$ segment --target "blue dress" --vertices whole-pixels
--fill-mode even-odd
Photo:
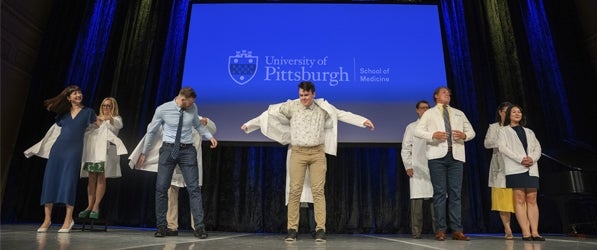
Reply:
[[[82,163],[82,155],[85,132],[89,124],[95,122],[96,118],[95,112],[91,108],[83,107],[81,111],[72,119],[70,112],[56,116],[56,123],[61,129],[61,133],[57,138],[51,149],[45,170],[41,196],[40,203],[43,205],[49,203],[61,203],[74,206],[76,198],[76,189]]]

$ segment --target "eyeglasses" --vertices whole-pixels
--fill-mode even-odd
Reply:
[[[102,104],[101,107],[106,108],[110,108],[113,106],[109,104]]]

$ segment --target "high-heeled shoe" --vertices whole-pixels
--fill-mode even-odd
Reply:
[[[92,219],[98,219],[99,217],[99,211],[91,211],[89,214],[89,218]]]
[[[78,215],[78,217],[84,219],[82,218],[87,218],[89,215],[91,211],[92,210],[83,210],[85,211],[81,211]]]
[[[62,228],[58,230],[58,233],[70,233],[71,230],[75,223],[74,224],[74,220],[72,220],[70,226],[67,228]]]
[[[512,233],[506,233],[504,237],[506,240],[513,240],[514,238]]]
[[[37,233],[46,233],[51,225],[51,221],[50,224],[47,228],[46,226],[46,228],[40,227],[37,229]]]

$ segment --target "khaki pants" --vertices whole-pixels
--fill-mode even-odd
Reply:
[[[304,147],[292,146],[292,150],[290,158],[290,181],[288,209],[288,221],[287,228],[298,230],[299,217],[300,199],[304,182],[306,169],[309,168],[312,193],[313,195],[316,230],[322,229],[325,230],[326,218],[326,206],[324,186],[326,178],[327,164],[323,145],[311,147]]]
[[[423,219],[424,203],[427,203],[430,209],[430,213],[432,218],[432,222],[433,232],[435,232],[435,224],[433,204],[431,199],[423,198],[416,198],[410,200],[411,217],[411,231],[413,236],[420,236],[422,232],[423,228]]]
[[[169,189],[168,190],[168,208],[166,217],[168,225],[167,227],[172,230],[174,231],[178,230],[178,201],[179,187],[171,185]],[[191,220],[191,226],[194,231],[194,223],[193,216],[190,216]]]

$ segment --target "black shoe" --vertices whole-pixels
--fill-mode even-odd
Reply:
[[[201,227],[200,227],[194,231],[194,236],[200,239],[206,239],[208,236],[207,231],[206,233],[205,228]]]
[[[166,231],[166,236],[178,236],[178,232],[177,230],[173,230],[169,228],[167,228]]]
[[[545,241],[545,238],[544,238],[540,236],[531,236],[532,240],[535,241]]]
[[[156,237],[163,237],[167,236],[167,232],[168,228],[165,226],[159,226],[158,225],[157,230],[154,235]]]
[[[296,229],[288,229],[288,233],[285,239],[285,241],[289,242],[293,242],[296,241],[297,236],[297,232]]]
[[[326,240],[326,235],[325,230],[321,229],[317,230],[315,237],[315,241],[318,242],[325,242]]]

